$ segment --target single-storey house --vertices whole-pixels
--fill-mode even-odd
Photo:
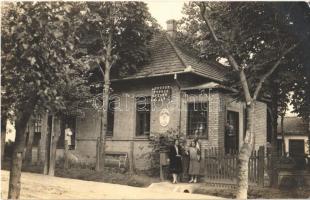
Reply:
[[[153,134],[162,133],[173,130],[188,139],[192,139],[195,133],[199,136],[202,148],[217,147],[223,149],[227,152],[231,150],[237,150],[241,147],[245,130],[245,103],[238,101],[231,96],[232,90],[224,85],[225,75],[228,70],[227,67],[215,62],[209,62],[201,61],[184,53],[174,42],[174,38],[176,31],[176,22],[170,19],[167,23],[167,32],[154,35],[150,44],[151,62],[140,68],[136,73],[117,79],[112,79],[111,84],[113,91],[110,101],[111,108],[108,113],[108,133],[106,141],[106,151],[113,152],[133,152],[134,167],[138,169],[145,169],[151,167],[149,154],[152,150],[150,146],[150,138]],[[69,117],[66,121],[54,126],[62,126],[67,122],[73,131],[72,142],[72,147],[69,151],[79,159],[89,162],[95,162],[97,137],[99,137],[101,122],[100,113],[94,108],[84,110],[82,115]],[[267,144],[267,105],[262,102],[257,102],[255,120],[255,148]],[[41,148],[39,155],[43,160],[44,154],[46,132],[51,119],[47,116],[40,116],[40,130],[36,130],[35,137],[39,138],[37,144]],[[58,155],[61,155],[64,137],[60,136]],[[39,129],[37,124],[35,129]]]
[[[304,157],[305,155],[309,155],[308,136],[308,129],[309,125],[306,121],[299,117],[293,116],[289,117],[284,117],[283,122],[283,138],[282,135],[281,118],[278,119],[278,123],[277,130],[278,134],[277,139],[278,139],[280,145],[284,141],[285,147],[285,151],[286,155],[288,155],[292,157]],[[278,146],[282,147],[282,145]]]

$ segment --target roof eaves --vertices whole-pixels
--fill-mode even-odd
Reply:
[[[185,91],[190,90],[197,90],[212,89],[222,89],[232,92],[236,92],[238,91],[234,89],[220,84],[213,82],[209,82],[211,83],[215,83],[212,85],[204,85],[206,84],[196,86],[188,87],[181,88],[181,90]]]
[[[122,78],[116,79],[112,79],[111,82],[115,82],[129,80],[141,79],[145,78],[149,78],[163,76],[168,75],[181,74],[188,73],[184,71],[177,71],[175,72],[163,73],[155,74],[148,76],[134,76]]]

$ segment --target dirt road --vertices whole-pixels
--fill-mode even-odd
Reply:
[[[44,199],[215,199],[216,197],[212,196],[193,194],[189,194],[177,192],[160,192],[151,188],[141,188],[121,185],[79,180],[46,176],[39,174],[29,173],[23,172],[21,181],[22,183],[21,198],[23,199],[27,198]],[[7,198],[9,175],[8,171],[1,170],[1,175],[2,179],[1,184],[2,191],[1,193],[2,199]]]

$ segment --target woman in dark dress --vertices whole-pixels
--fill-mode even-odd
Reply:
[[[170,164],[169,169],[171,174],[172,172],[173,179],[173,183],[177,183],[178,176],[181,172],[182,174],[182,169],[181,152],[181,148],[179,144],[179,141],[177,139],[174,141],[174,145],[170,147],[169,156]]]

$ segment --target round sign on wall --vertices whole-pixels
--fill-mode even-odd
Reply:
[[[168,125],[170,120],[170,117],[168,109],[162,109],[160,112],[159,119],[160,125],[164,127]]]

